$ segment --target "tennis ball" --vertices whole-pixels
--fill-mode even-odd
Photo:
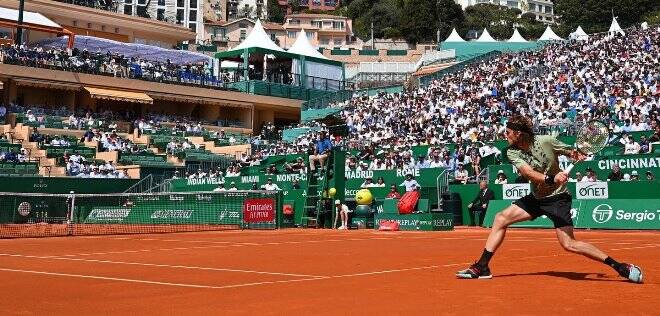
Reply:
[[[337,191],[335,188],[330,188],[329,191],[329,197],[332,198],[336,195]]]
[[[355,197],[356,203],[359,205],[367,205],[371,204],[373,200],[373,196],[369,190],[367,189],[362,189],[357,192],[357,193]]]

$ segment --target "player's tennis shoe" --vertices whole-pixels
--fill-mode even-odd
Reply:
[[[635,283],[642,283],[643,281],[643,274],[641,268],[632,264],[624,263],[622,263],[617,269],[618,272],[620,276],[626,278],[631,281]]]
[[[492,275],[488,266],[482,266],[476,263],[474,263],[468,268],[464,270],[459,271],[456,273],[456,277],[462,279],[491,279]]]

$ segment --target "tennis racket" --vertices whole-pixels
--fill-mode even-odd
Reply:
[[[608,127],[603,122],[595,120],[590,120],[577,131],[575,146],[577,150],[583,154],[589,156],[594,155],[603,149],[607,145],[610,135]],[[568,174],[573,168],[575,163],[572,163],[563,171]]]

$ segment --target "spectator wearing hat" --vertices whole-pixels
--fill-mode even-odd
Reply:
[[[655,177],[652,171],[648,170],[646,172],[646,180],[649,181],[654,181],[655,179]]]
[[[623,174],[618,164],[614,164],[612,167],[612,171],[610,173],[607,178],[607,181],[621,181],[623,178]]]
[[[392,184],[390,188],[392,189],[388,192],[388,193],[385,198],[388,199],[399,199],[401,198],[401,194],[398,192],[397,187],[395,184]]]
[[[230,184],[230,189],[229,187],[228,191],[236,191],[238,190],[234,181],[233,180]]]
[[[498,172],[496,178],[494,182],[496,184],[507,184],[508,182],[507,176],[506,175],[503,170],[498,170]]]
[[[348,229],[347,223],[348,221],[348,215],[352,212],[348,207],[347,205],[343,204],[342,204],[340,200],[335,200],[335,220],[333,224],[333,229],[335,228],[337,224],[337,220],[341,218],[341,221],[342,225],[337,229],[341,230],[345,230]]]
[[[301,187],[298,179],[294,179],[292,182],[292,189],[300,189]]]
[[[631,181],[639,181],[640,179],[639,175],[637,170],[633,170],[631,173]]]
[[[465,167],[463,163],[458,163],[458,168],[454,173],[454,179],[455,183],[457,183],[466,184],[469,178],[469,174],[467,170],[463,168]]]
[[[406,188],[406,192],[409,192],[417,190],[421,188],[419,184],[414,178],[412,173],[408,173],[407,175],[406,173],[406,178],[400,185],[400,186],[404,186]]]
[[[277,184],[273,183],[273,178],[268,178],[267,181],[268,182],[261,187],[264,189],[270,191],[277,191],[281,190]]]

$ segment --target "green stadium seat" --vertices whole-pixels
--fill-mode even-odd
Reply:
[[[398,214],[398,204],[399,200],[397,199],[387,199],[383,200],[383,213],[390,214]]]
[[[417,205],[417,211],[420,212],[426,213],[430,212],[430,204],[428,199],[419,199]]]

